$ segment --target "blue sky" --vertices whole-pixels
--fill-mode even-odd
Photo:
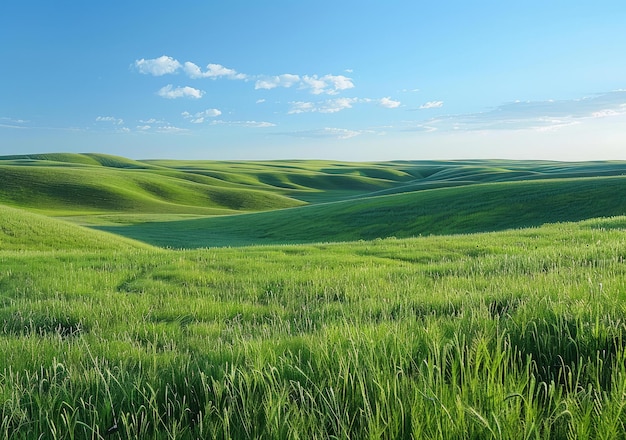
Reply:
[[[242,1],[134,1],[23,0],[4,2],[0,9],[0,155],[48,152],[101,152],[134,158],[225,159],[320,159],[359,160],[497,158],[575,160],[626,159],[626,3],[622,1],[411,1]]]

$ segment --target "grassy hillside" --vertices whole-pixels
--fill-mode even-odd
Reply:
[[[605,178],[561,179],[482,184],[423,191],[308,206],[271,212],[182,221],[173,223],[155,223],[122,227],[103,227],[102,229],[156,245],[186,248],[191,247],[227,246],[258,244],[301,243],[364,240],[394,236],[398,238],[434,234],[450,234],[500,230],[563,221],[574,221],[601,216],[622,215],[626,213],[626,177],[603,177]]]
[[[436,188],[491,182],[561,178],[626,175],[626,162],[609,161],[587,162],[523,161],[497,160],[414,161],[372,162],[368,163],[350,162],[315,161],[311,160],[295,161],[169,161],[145,161],[152,165],[208,175],[226,181],[249,185],[258,185],[283,189],[285,194],[308,202],[315,203],[343,200],[349,198],[389,194]]]
[[[626,416],[626,189],[625,162],[575,163],[494,161],[452,161],[357,163],[318,161],[222,162],[138,161],[103,155],[56,154],[0,157],[0,439],[134,438],[151,440],[212,438],[389,439],[625,439]],[[159,246],[189,248],[184,250],[163,249],[31,212],[79,217],[85,223],[154,222],[106,229]],[[239,214],[180,221],[177,217],[217,214]]]
[[[626,322],[626,216],[494,233],[313,245],[177,251],[155,250],[68,252],[53,255],[28,252],[0,252],[0,438],[11,439],[137,438],[146,440],[215,438],[312,439],[508,439],[623,438],[626,421]]]
[[[77,222],[110,224],[119,220],[125,223],[173,219],[175,215],[184,216],[218,215],[279,209],[308,203],[313,204],[418,191],[428,189],[464,186],[478,183],[575,177],[616,176],[626,174],[626,162],[593,162],[571,163],[560,162],[484,160],[472,161],[406,161],[362,163],[358,162],[308,161],[171,161],[162,160],[140,161],[110,155],[54,153],[44,154],[0,157],[0,180],[6,182],[0,189],[0,203],[33,210],[55,216],[80,216]]]
[[[196,182],[174,175],[170,176],[144,170],[121,170],[116,168],[87,166],[71,167],[0,165],[0,180],[4,181],[0,189],[0,202],[14,206],[33,209],[53,215],[83,214],[87,213],[98,214],[111,212],[169,214],[175,213],[211,215],[232,213],[240,211],[256,211],[294,206],[302,203],[277,194],[251,189],[243,189],[212,185],[207,182]]]
[[[111,251],[126,252],[133,249],[146,249],[150,247],[145,244],[128,239],[119,236],[81,227],[73,224],[5,206],[0,204],[0,252],[11,251]]]
[[[71,153],[49,153],[47,154],[15,155],[7,156],[0,156],[0,164],[28,165],[61,166],[72,166],[83,165],[100,166],[116,168],[146,169],[155,168],[154,166],[127,158],[111,155],[92,153],[79,154]]]

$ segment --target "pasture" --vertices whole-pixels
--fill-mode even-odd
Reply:
[[[446,173],[441,163],[406,164],[250,163],[214,165],[157,161],[140,162],[106,159],[119,167],[102,166],[100,156],[7,157],[0,173],[39,168],[26,176],[53,183],[57,169],[85,168],[110,175],[111,188],[134,182],[129,198],[138,202],[130,213],[124,205],[88,205],[89,191],[81,187],[73,205],[64,205],[61,188],[41,196],[26,185],[21,196],[4,191],[0,210],[0,437],[11,439],[82,439],[310,438],[498,439],[625,438],[626,374],[625,324],[626,274],[626,204],[623,199],[622,164],[542,164],[498,163],[490,175],[483,164],[452,164]],[[180,183],[189,174],[217,180],[221,186],[262,204],[255,206],[208,202]],[[169,199],[138,184],[162,177],[174,193]],[[258,233],[268,221],[278,232],[264,241]],[[259,178],[262,167],[273,168],[276,179]],[[78,226],[107,224],[116,234]],[[213,218],[216,209],[244,214]],[[331,174],[329,168],[345,182],[335,185]],[[278,164],[288,169],[283,176],[274,170]],[[168,203],[177,209],[157,211]],[[204,218],[179,220],[187,214]]]

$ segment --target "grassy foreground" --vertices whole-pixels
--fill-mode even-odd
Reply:
[[[626,325],[624,318],[626,291],[626,216],[503,232],[334,244],[169,251],[137,247],[52,251],[33,240],[25,250],[0,250],[0,437],[10,439],[80,439],[123,438],[152,439],[241,438],[542,439],[626,438]]]

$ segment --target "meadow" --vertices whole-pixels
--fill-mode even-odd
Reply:
[[[485,171],[484,164],[450,164],[446,179],[432,177],[434,164],[412,164],[413,175],[393,164],[345,165],[340,176],[346,182],[358,176],[351,190],[331,179],[313,183],[326,163],[305,163],[277,178],[283,186],[300,185],[284,191],[274,182],[265,194],[312,205],[260,213],[180,221],[186,207],[199,208],[191,195],[169,201],[177,207],[165,223],[147,203],[133,213],[76,203],[69,209],[49,192],[46,207],[36,206],[37,193],[0,197],[0,437],[10,439],[91,439],[114,438],[159,439],[238,438],[538,439],[625,438],[626,408],[626,221],[620,164],[538,165],[508,164],[517,177],[501,182]],[[286,244],[292,237],[262,246],[251,233],[233,247],[182,246],[180,228],[199,222],[225,221],[261,224],[263,216],[282,216],[317,223],[327,218],[328,240],[320,232],[301,244]],[[80,226],[75,223],[116,225],[118,231],[169,225],[172,241],[160,246]],[[250,169],[229,175],[230,189],[260,191],[259,167],[278,164],[241,163],[231,169]],[[74,168],[56,155],[52,164],[30,166],[23,157],[6,159],[5,169],[39,167],[54,175],[54,169]],[[403,237],[397,227],[411,216],[438,218],[420,223],[422,236],[410,229]],[[134,162],[170,174],[175,165],[189,170],[194,163]],[[454,209],[466,210],[440,230],[432,228],[451,218]],[[120,182],[139,172],[129,166],[127,175],[114,168]],[[431,178],[436,187],[415,191],[415,185]],[[350,237],[348,230],[371,231],[371,236]],[[457,221],[472,212],[471,230]],[[395,224],[391,219],[401,206],[408,207]],[[397,233],[382,229],[386,217]],[[212,167],[195,164],[205,176]],[[78,164],[101,171],[102,164]],[[72,161],[94,159],[69,155]]]

